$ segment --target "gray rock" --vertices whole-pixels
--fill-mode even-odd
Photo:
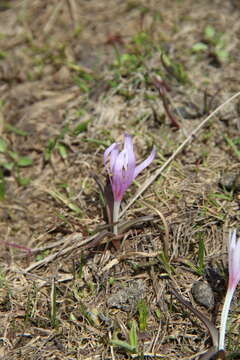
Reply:
[[[107,303],[109,307],[113,307],[121,309],[127,311],[132,311],[139,300],[144,296],[145,290],[145,286],[143,281],[139,280],[138,281],[134,281],[129,284],[128,286],[124,287],[118,288],[117,292],[113,294],[108,298]]]
[[[208,309],[210,310],[213,309],[214,305],[214,295],[212,290],[210,286],[207,282],[203,281],[198,281],[193,284],[191,291],[195,301],[201,305],[202,305]]]
[[[233,190],[234,191],[240,191],[240,173],[236,173],[236,172],[234,173],[226,173],[222,175],[220,179],[219,184],[222,188],[224,188],[229,191]]]

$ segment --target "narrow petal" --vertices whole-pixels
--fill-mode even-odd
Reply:
[[[114,171],[114,167],[118,157],[119,153],[119,151],[118,144],[116,144],[114,148],[112,150],[110,154],[110,164],[111,176],[113,172]]]
[[[151,154],[149,155],[147,159],[146,159],[140,164],[135,168],[134,174],[134,178],[136,178],[137,175],[144,169],[153,161],[156,154],[156,150],[155,146],[152,150]]]
[[[124,176],[124,180],[126,188],[130,186],[130,185],[134,179],[134,175],[135,171],[136,163],[135,155],[133,149],[133,145],[131,136],[127,134],[125,134],[124,152],[125,156],[125,162],[124,166],[125,170]]]
[[[124,181],[123,172],[125,157],[124,151],[125,150],[121,151],[117,157],[116,161],[113,168],[112,175],[112,187],[114,198],[117,201],[121,201],[123,194],[125,190],[124,185]]]
[[[104,165],[108,171],[113,193],[114,199],[116,201],[121,201],[124,193],[131,184],[136,176],[146,167],[153,161],[156,152],[155,147],[152,151],[149,157],[138,166],[136,168],[136,161],[134,152],[133,147],[132,138],[129,134],[125,134],[124,141],[124,146],[122,151],[120,152],[118,143],[114,143],[105,150],[104,155]]]
[[[229,232],[228,254],[229,277],[228,288],[223,307],[221,317],[220,333],[219,340],[219,350],[224,350],[224,344],[226,329],[228,315],[230,308],[231,303],[235,290],[240,279],[240,239],[237,240],[237,232],[235,228],[234,230]]]
[[[236,228],[232,231],[230,231],[229,236],[229,250],[228,248],[229,256],[228,254],[229,262],[229,287],[231,288],[235,288],[240,280],[240,240],[237,240]]]
[[[135,161],[136,163],[135,156],[133,149],[133,145],[131,136],[127,134],[125,134],[124,151],[126,152],[127,156],[128,165],[131,168],[135,167]]]
[[[103,159],[104,157],[104,166],[106,166],[108,158],[108,155],[112,152],[114,148],[118,147],[118,144],[116,143],[114,143],[110,145],[104,152]]]
[[[234,280],[236,283],[236,287],[240,280],[240,240],[238,240],[235,251],[236,253],[235,252],[234,262],[233,266],[234,266]]]
[[[126,134],[125,137],[124,147],[122,151],[118,155],[114,165],[114,168],[112,172],[112,185],[114,197],[115,201],[120,201],[122,198],[124,193],[130,185],[134,179],[135,163],[136,163],[135,159],[135,155],[133,149],[132,139],[130,135]]]

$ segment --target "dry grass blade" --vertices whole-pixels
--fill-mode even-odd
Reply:
[[[134,359],[141,359],[141,357],[148,359],[148,358],[151,359],[172,359],[172,356],[167,356],[163,354],[155,353],[145,353],[141,355],[137,354],[130,354],[131,358]]]
[[[158,216],[159,216],[162,221],[164,225],[165,230],[165,234],[163,242],[164,242],[163,247],[164,245],[164,252],[167,257],[169,254],[169,228],[166,219],[162,213],[156,208],[148,203],[142,201],[142,203],[149,207],[154,211],[155,211]]]
[[[156,170],[154,174],[148,179],[145,182],[140,188],[135,195],[126,206],[122,211],[119,216],[120,218],[128,209],[139,197],[157,178],[168,166],[176,157],[183,149],[187,144],[191,142],[199,131],[205,126],[208,121],[228,104],[238,97],[240,94],[240,92],[237,92],[227,100],[219,106],[208,116],[197,126],[183,142],[177,149],[164,164],[160,168]]]
[[[54,253],[47,256],[43,259],[33,263],[24,271],[29,272],[36,268],[40,267],[45,266],[53,261],[58,258],[63,256],[72,251],[80,247],[84,247],[85,249],[94,247],[100,243],[102,239],[110,237],[110,241],[112,240],[113,234],[107,231],[108,230],[104,230],[99,233],[97,233],[83,240],[82,239],[82,234],[78,233],[74,233],[69,236],[64,240],[59,241],[42,248],[37,249],[37,248],[33,250],[34,253],[38,252],[44,249],[45,250],[61,244],[65,244],[63,248]],[[145,221],[149,221],[154,219],[154,216],[150,215],[148,216],[144,216],[137,219],[131,220],[125,223],[120,226],[121,231],[126,231],[130,227],[137,224],[137,223],[141,223]],[[66,247],[66,245],[74,241],[73,245]],[[107,240],[102,243],[109,242]]]
[[[48,360],[52,359],[117,360],[129,359],[208,360],[239,359],[238,308],[236,302],[232,304],[232,319],[226,342],[228,354],[221,353],[213,346],[207,329],[185,304],[181,305],[169,291],[169,282],[185,294],[206,270],[207,281],[214,292],[217,305],[221,303],[225,288],[223,273],[227,255],[222,235],[223,229],[240,221],[239,206],[239,131],[240,97],[238,93],[219,107],[226,99],[239,91],[240,68],[238,63],[239,35],[239,12],[233,9],[234,0],[221,2],[221,16],[219,16],[219,1],[198,2],[193,0],[177,1],[126,1],[104,0],[100,1],[68,0],[1,0],[0,6],[0,224],[2,239],[0,243],[0,358],[6,360]],[[136,155],[144,154],[151,142],[158,145],[159,153],[155,165],[144,180],[133,184],[135,197],[126,209],[122,208],[124,216],[118,221],[119,235],[114,237],[112,216],[113,200],[110,186],[106,188],[102,155],[107,146],[122,139],[123,132],[141,136],[136,143]],[[140,194],[150,185],[153,190],[147,197]],[[98,175],[99,192],[93,180],[93,173]],[[206,42],[205,34],[210,31],[213,37]],[[211,308],[203,312],[210,321]],[[164,52],[165,65],[158,60]],[[226,59],[219,60],[219,51]]]
[[[103,267],[101,271],[98,273],[101,275],[105,272],[110,270],[112,268],[117,265],[122,261],[126,259],[135,258],[153,258],[159,256],[159,253],[157,252],[151,253],[133,252],[128,252],[113,259]]]
[[[24,270],[27,272],[29,272],[36,268],[38,268],[46,265],[59,257],[64,255],[73,250],[81,246],[85,245],[94,240],[97,235],[96,234],[87,238],[82,241],[78,241],[82,239],[82,234],[80,233],[74,233],[66,238],[66,242],[64,248],[54,253],[47,256],[43,259],[33,263],[29,267]],[[67,247],[65,246],[71,242],[74,242],[74,244],[70,246]]]
[[[52,13],[48,21],[45,25],[43,29],[43,32],[46,34],[48,34],[51,30],[54,25],[55,22],[62,8],[64,1],[61,1],[57,3],[57,4],[54,8]]]
[[[204,314],[201,313],[196,309],[187,301],[172,287],[170,287],[170,290],[173,295],[185,306],[191,311],[202,321],[209,331],[212,339],[213,345],[214,348],[216,353],[218,346],[218,341],[219,335],[218,331],[214,325],[214,324],[209,321]]]
[[[75,0],[68,0],[69,7],[72,19],[74,24],[74,27],[76,30],[79,25],[79,20],[77,14],[78,13],[77,10],[77,5]]]

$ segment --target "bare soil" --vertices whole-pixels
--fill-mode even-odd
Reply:
[[[132,134],[138,161],[146,158],[155,144],[157,151],[156,159],[136,180],[124,197],[123,208],[155,171],[159,169],[208,114],[239,90],[240,8],[237,1],[149,0],[124,1],[108,0],[8,0],[0,2],[0,261],[0,359],[15,360],[66,359],[185,359],[197,359],[212,346],[208,331],[197,317],[179,302],[169,288],[174,288],[197,309],[202,312],[219,327],[221,310],[227,283],[227,240],[229,229],[239,225],[240,177],[240,139],[239,100],[235,99],[214,116],[123,215],[123,221],[133,220],[132,226],[122,234],[120,242],[107,235],[96,238],[106,224],[99,189],[94,179],[96,174],[103,183],[107,175],[103,165],[103,151],[114,141],[122,142],[124,133]],[[239,359],[239,288],[232,304],[226,345],[227,357]],[[203,280],[208,295],[193,296],[192,285]],[[137,346],[131,352],[127,345],[136,324]],[[165,92],[160,94],[156,82],[163,81]],[[134,222],[137,218],[148,215],[150,220]]]

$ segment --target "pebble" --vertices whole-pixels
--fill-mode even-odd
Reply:
[[[203,281],[198,281],[193,284],[191,291],[195,301],[201,305],[202,305],[207,308],[207,309],[212,310],[214,306],[214,295],[212,290],[210,286],[207,282]]]
[[[141,280],[137,280],[139,281],[134,281],[129,284],[128,286],[118,289],[117,292],[112,295],[111,294],[107,300],[107,303],[109,307],[113,307],[127,311],[130,310],[132,311],[139,300],[140,299],[144,296],[145,288],[144,282]]]
[[[236,173],[236,172],[234,173],[227,173],[222,175],[219,181],[219,185],[229,191],[233,190],[234,191],[240,191],[240,173]]]

